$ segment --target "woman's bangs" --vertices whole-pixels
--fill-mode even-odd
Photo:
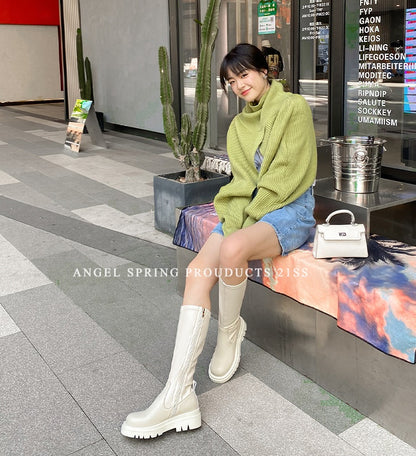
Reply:
[[[230,77],[229,72],[234,73],[232,74],[238,75],[244,71],[250,68],[251,67],[245,63],[247,62],[244,62],[239,59],[235,59],[234,61],[230,62],[227,66],[227,70],[228,78]]]

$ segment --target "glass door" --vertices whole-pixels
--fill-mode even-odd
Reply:
[[[179,2],[179,10],[178,14],[179,18],[179,46],[180,50],[179,54],[181,73],[182,101],[182,113],[187,112],[192,118],[194,109],[194,102],[196,82],[196,74],[198,66],[199,54],[199,25],[194,21],[199,20],[199,9],[198,0],[183,0]]]
[[[272,70],[268,76],[275,78],[290,80],[291,64],[290,46],[291,28],[291,0],[277,0],[275,4],[274,17],[269,20],[270,26],[265,30],[259,29],[259,4],[272,3],[259,0],[222,0],[220,13],[219,32],[217,38],[215,54],[216,82],[215,80],[216,90],[215,105],[212,112],[217,111],[216,121],[211,129],[211,147],[226,150],[226,133],[233,117],[243,109],[244,103],[235,96],[230,89],[225,94],[219,83],[219,67],[224,56],[237,44],[243,42],[254,44],[265,52]]]
[[[364,2],[359,0],[349,0],[346,5],[346,32],[345,50],[346,56],[345,79],[345,133],[351,135],[376,136],[387,140],[386,147],[382,162],[383,166],[401,169],[408,171],[416,171],[416,2],[403,0],[372,0]]]
[[[274,0],[273,18],[269,19],[270,26],[265,30],[259,29],[259,5],[272,3],[265,0],[222,0],[219,21],[218,32],[213,59],[212,91],[206,148],[221,150],[226,150],[226,133],[233,117],[241,111],[244,105],[231,91],[223,92],[219,80],[219,70],[222,59],[235,45],[242,42],[251,43],[264,50],[272,66],[271,77],[289,81],[291,74],[291,54],[290,50],[291,34],[291,0]],[[199,57],[199,26],[194,20],[203,18],[208,5],[209,0],[179,0],[178,5],[179,57],[181,71],[182,111],[193,115],[196,80],[196,73]]]
[[[300,0],[299,7],[299,93],[305,97],[309,104],[312,110],[317,140],[327,138],[328,134],[328,79],[330,60],[329,49],[330,1],[306,0]]]

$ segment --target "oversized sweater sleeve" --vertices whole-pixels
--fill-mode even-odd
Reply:
[[[267,169],[261,169],[257,186],[257,193],[255,197],[245,208],[246,217],[243,226],[248,226],[254,223],[267,213],[280,208],[292,202],[304,193],[312,184],[316,176],[317,161],[316,150],[316,141],[311,111],[309,106],[302,96],[294,95],[292,102],[292,112],[281,137],[279,146]],[[279,135],[277,126],[273,126],[270,136],[269,141],[277,140],[275,135]]]
[[[232,168],[233,178],[230,183],[222,187],[214,200],[214,205],[220,220],[223,224],[224,233],[227,235],[236,230],[242,228],[244,221],[247,216],[244,210],[251,200],[251,196],[256,184],[250,172],[245,158],[242,153],[232,152],[235,151],[241,151],[242,147],[230,145],[230,160],[233,165]],[[233,121],[229,128],[228,137],[238,142],[240,139],[235,132],[235,122]],[[239,155],[236,157],[233,155]]]

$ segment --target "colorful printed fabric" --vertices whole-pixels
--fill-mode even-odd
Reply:
[[[390,240],[374,235],[368,240],[369,257],[364,259],[339,259],[333,260],[315,259],[312,254],[313,232],[305,245],[285,257],[271,258],[248,263],[252,272],[251,279],[268,287],[272,290],[286,295],[305,305],[312,307],[336,318],[339,327],[359,337],[385,353],[410,362],[415,363],[416,343],[416,248],[399,242]],[[218,222],[218,218],[212,203],[183,209],[174,238],[173,244],[198,252]]]

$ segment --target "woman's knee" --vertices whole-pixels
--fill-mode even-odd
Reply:
[[[242,236],[237,232],[226,237],[222,243],[220,251],[220,262],[221,266],[226,267],[232,267],[239,266],[247,260],[247,251],[243,236]]]

